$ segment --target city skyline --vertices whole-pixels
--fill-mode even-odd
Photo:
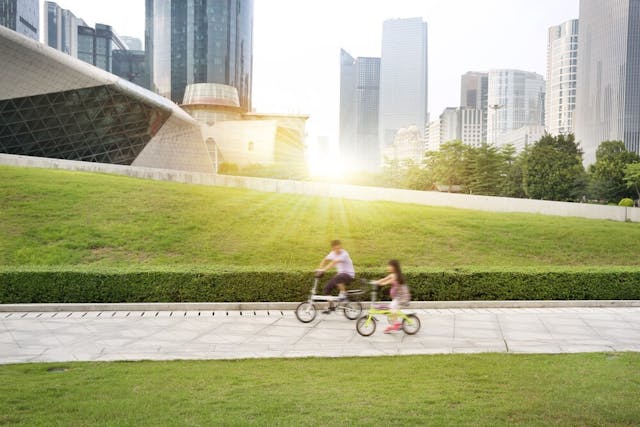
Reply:
[[[311,114],[308,126],[311,145],[317,136],[329,135],[332,146],[338,147],[340,47],[357,56],[380,56],[383,20],[395,18],[421,17],[429,24],[429,111],[433,121],[445,108],[459,106],[460,76],[469,71],[487,71],[493,68],[516,68],[546,74],[547,28],[578,17],[579,0],[541,0],[533,7],[526,0],[488,0],[480,2],[435,0],[427,3],[411,0],[393,2],[354,0],[346,2],[329,1],[255,0],[253,105],[256,110]],[[130,2],[115,0],[107,4],[78,0],[59,0],[59,5],[72,11],[90,25],[100,22],[112,25],[119,34],[144,39],[144,1]],[[326,22],[332,22],[330,32],[326,32]],[[127,10],[126,17],[121,14],[122,8]]]

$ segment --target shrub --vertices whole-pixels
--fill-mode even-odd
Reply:
[[[633,207],[634,205],[634,203],[632,199],[628,198],[624,198],[619,201],[618,206],[629,207]]]
[[[301,301],[307,298],[312,281],[312,273],[299,271],[223,271],[155,270],[134,271],[109,269],[98,271],[68,268],[46,268],[30,269],[19,268],[0,271],[0,303],[107,303],[130,302],[202,302]],[[414,270],[406,273],[414,300],[452,301],[469,300],[570,300],[599,299],[640,299],[640,271],[621,268],[604,268],[595,270],[575,269],[534,269],[499,271],[428,271]],[[383,271],[367,271],[359,276],[368,278],[382,277]]]

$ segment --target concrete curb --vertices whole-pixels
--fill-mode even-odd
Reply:
[[[189,302],[187,303],[81,303],[53,304],[0,304],[0,312],[78,312],[101,311],[232,311],[255,310],[294,310],[300,302],[235,302],[223,303]],[[415,301],[410,304],[410,308],[419,309],[447,309],[500,308],[549,308],[596,307],[602,308],[631,307],[640,307],[640,300],[568,300],[564,301],[554,300],[530,300],[524,301]],[[365,307],[369,307],[369,302],[362,302]]]

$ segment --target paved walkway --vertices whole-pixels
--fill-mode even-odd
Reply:
[[[414,311],[423,322],[419,334],[409,336],[402,333],[382,334],[387,322],[381,318],[375,335],[366,338],[356,334],[354,321],[349,321],[340,313],[318,316],[313,323],[301,324],[292,311],[231,311],[61,312],[0,313],[0,363],[133,360],[202,359],[324,356],[333,357],[414,354],[497,352],[526,353],[557,353],[611,351],[640,351],[640,307],[619,308],[419,309]]]

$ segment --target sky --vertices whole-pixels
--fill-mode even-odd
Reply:
[[[438,116],[445,107],[459,105],[461,75],[468,71],[482,71],[494,68],[516,68],[546,75],[547,28],[578,17],[579,0],[296,0],[255,0],[254,25],[253,106],[256,111],[311,114],[308,124],[308,142],[312,148],[317,136],[328,136],[335,147],[337,143],[339,108],[339,52],[342,47],[353,56],[380,56],[383,20],[395,18],[421,17],[428,23],[429,109],[432,118]],[[112,25],[118,34],[144,38],[144,0],[58,0],[57,3],[92,25],[97,22]]]

